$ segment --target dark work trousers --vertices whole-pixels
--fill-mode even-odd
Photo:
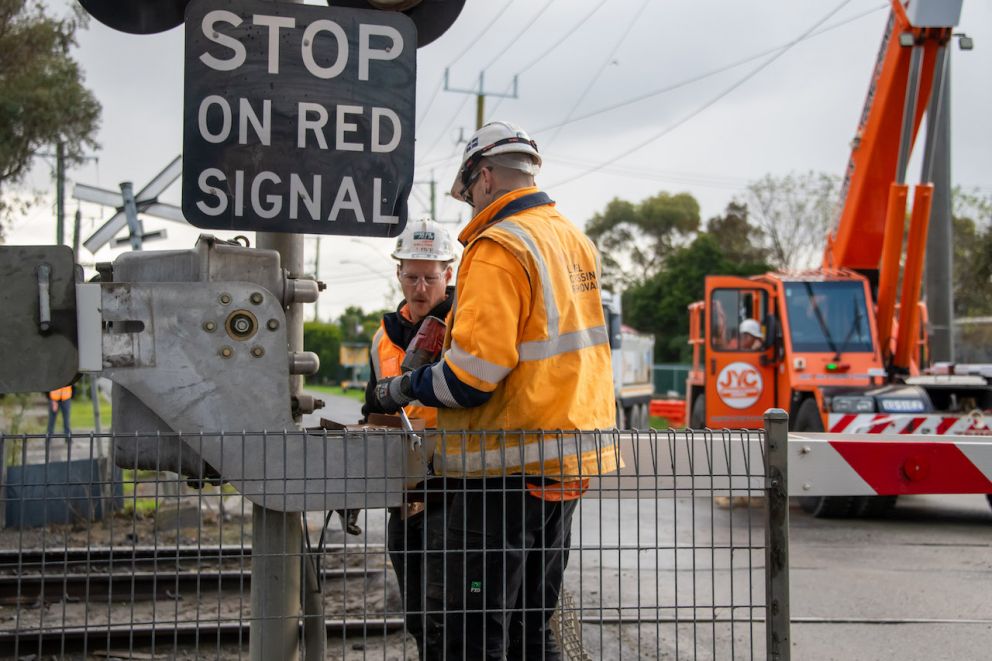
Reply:
[[[406,630],[416,641],[420,658],[424,658],[424,633],[423,572],[425,540],[425,524],[426,514],[422,512],[405,519],[401,516],[402,508],[391,508],[387,528],[387,544],[391,561],[396,574],[402,596],[405,615]]]
[[[68,441],[71,434],[70,425],[70,417],[71,399],[66,399],[59,401],[49,400],[47,435],[50,436],[53,434],[58,413],[61,412],[64,432]],[[53,411],[53,404],[55,404],[55,408]]]
[[[427,647],[423,659],[500,659],[561,660],[561,651],[548,624],[558,602],[570,544],[571,520],[578,501],[555,502],[542,500],[529,494],[521,477],[446,481],[449,497],[445,507],[428,507],[428,517],[442,517],[444,526],[428,521],[426,564]]]

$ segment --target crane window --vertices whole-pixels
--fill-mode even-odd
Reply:
[[[792,349],[801,352],[829,352],[839,356],[846,352],[865,353],[873,350],[864,286],[860,281],[826,281],[822,282],[795,282],[785,283],[786,305]]]
[[[717,289],[713,291],[711,297],[710,342],[713,349],[719,351],[762,351],[765,345],[766,326],[763,322],[767,308],[767,293],[762,290]]]

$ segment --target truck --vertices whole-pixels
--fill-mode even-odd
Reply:
[[[960,0],[894,0],[846,170],[836,225],[827,240],[821,267],[799,272],[773,272],[751,277],[707,276],[704,300],[689,305],[690,342],[694,359],[687,381],[686,413],[692,428],[712,427],[761,428],[763,412],[776,406],[789,412],[791,430],[808,432],[989,435],[992,418],[992,366],[929,364],[926,306],[920,299],[923,266],[933,190],[932,165],[937,131],[927,130],[921,180],[914,190],[907,238],[905,228],[910,187],[906,183],[907,165],[924,113],[938,113],[947,51],[961,8]],[[896,496],[852,497],[800,497],[802,508],[817,517],[874,516],[893,506]]]
[[[601,292],[605,318],[609,332],[615,397],[617,414],[616,423],[617,428],[643,430],[649,428],[649,409],[654,390],[653,377],[654,335],[643,334],[622,323],[621,294],[605,291]]]

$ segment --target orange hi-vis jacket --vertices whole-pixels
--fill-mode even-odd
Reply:
[[[370,352],[373,371],[377,382],[384,378],[400,376],[402,372],[401,366],[405,353],[405,347],[400,347],[393,342],[386,331],[385,322],[381,321],[380,326],[373,338]],[[429,406],[423,406],[418,402],[414,402],[403,407],[410,418],[419,418],[424,420],[426,428],[437,428],[437,408]],[[398,313],[409,319],[409,314],[405,305]]]
[[[66,386],[61,388],[56,389],[49,392],[49,399],[53,401],[62,401],[71,399],[73,393],[72,386]]]
[[[438,428],[469,433],[440,435],[435,449],[434,468],[439,475],[464,478],[516,474],[541,475],[556,480],[571,480],[615,471],[619,464],[619,452],[611,435],[591,431],[614,427],[615,415],[610,348],[599,288],[601,274],[598,253],[590,240],[556,210],[547,195],[532,187],[509,192],[478,214],[458,237],[466,247],[460,265],[443,357],[438,364],[413,372],[412,390],[422,403],[439,405]],[[546,435],[515,433],[470,433],[485,430],[548,430]],[[582,430],[586,433],[556,434],[554,430]]]

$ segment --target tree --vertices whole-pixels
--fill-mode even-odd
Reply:
[[[765,243],[765,236],[762,231],[749,223],[749,213],[747,205],[738,201],[732,201],[727,205],[724,215],[710,218],[706,225],[706,233],[715,239],[725,257],[733,263],[740,264],[760,263],[764,264],[770,261],[769,251]]]
[[[71,17],[57,18],[48,15],[42,2],[35,0],[0,0],[0,195],[8,187],[21,181],[39,150],[62,142],[67,166],[81,162],[86,150],[96,148],[95,135],[99,125],[100,105],[93,95],[83,84],[83,75],[78,64],[70,55],[70,48],[76,44],[76,30],[85,24],[86,15],[77,4]],[[9,210],[0,196],[0,225]]]
[[[619,284],[625,286],[646,280],[655,274],[675,247],[699,228],[699,204],[690,193],[672,194],[661,192],[636,204],[615,198],[609,202],[603,213],[596,213],[586,226],[586,233],[595,242],[603,257],[603,280],[607,287]]]
[[[746,200],[753,222],[763,234],[772,262],[776,267],[788,269],[804,269],[818,264],[824,248],[826,236],[834,221],[838,198],[838,178],[833,175],[811,172],[800,174],[789,174],[783,177],[775,177],[769,174],[748,185]]]
[[[386,311],[380,310],[366,313],[360,306],[349,306],[338,318],[337,323],[341,330],[342,341],[354,343],[370,343]]]
[[[656,335],[655,359],[660,362],[689,362],[691,353],[688,343],[688,305],[704,297],[706,275],[755,275],[768,271],[771,267],[763,261],[740,261],[740,255],[725,252],[721,245],[722,239],[711,233],[701,233],[690,245],[676,249],[667,259],[663,269],[650,278],[622,293],[625,323],[642,331]]]
[[[327,383],[339,380],[342,376],[342,370],[340,363],[341,328],[335,324],[314,321],[304,323],[304,346],[307,350],[317,354],[320,362],[320,369],[317,374],[309,377],[310,382]]]
[[[955,188],[952,195],[953,210],[952,215],[954,238],[954,255],[953,278],[954,312],[956,317],[992,316],[992,197],[984,197]]]

